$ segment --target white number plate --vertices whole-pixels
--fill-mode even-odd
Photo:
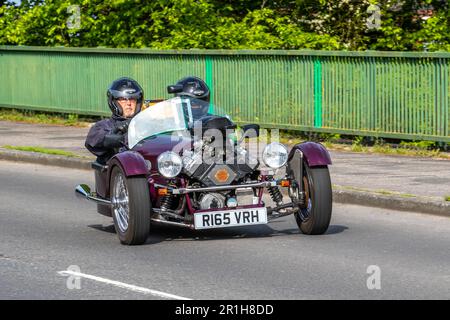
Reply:
[[[194,214],[194,224],[196,230],[201,229],[222,228],[227,227],[251,225],[262,224],[267,224],[267,211],[265,207],[261,207],[257,208],[237,209],[222,211],[206,212],[198,213]]]

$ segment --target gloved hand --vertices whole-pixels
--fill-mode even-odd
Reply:
[[[117,122],[114,126],[112,133],[115,134],[119,133],[123,134],[127,132],[128,127],[130,120],[126,120],[118,122]]]
[[[110,149],[113,149],[122,147],[124,143],[124,135],[122,134],[106,134],[103,141],[103,147]]]

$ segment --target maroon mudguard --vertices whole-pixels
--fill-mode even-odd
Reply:
[[[322,144],[313,142],[303,142],[305,143],[298,144],[293,147],[289,155],[290,160],[297,148],[302,152],[304,158],[309,167],[322,166],[331,165],[332,163],[330,155],[326,148]]]
[[[116,154],[110,162],[110,164],[116,163],[118,162],[122,168],[126,176],[146,175],[148,172],[148,168],[145,162],[144,158],[140,153],[133,151],[126,151],[121,153]]]

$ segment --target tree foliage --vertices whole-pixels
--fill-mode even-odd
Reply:
[[[354,50],[441,50],[450,51],[449,0],[386,0],[378,2],[374,0],[258,0],[110,0],[22,0],[19,5],[11,1],[0,0],[0,45],[15,45],[138,48],[178,49],[293,49]],[[379,23],[374,27],[369,25],[370,19],[379,15]],[[423,15],[424,9],[428,16]]]

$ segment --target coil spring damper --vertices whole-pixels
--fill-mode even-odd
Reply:
[[[283,197],[281,193],[281,192],[277,186],[269,186],[268,189],[268,191],[272,199],[276,204],[277,206],[281,205],[283,201]]]
[[[172,208],[173,202],[173,196],[171,195],[166,195],[161,198],[161,202],[160,206],[161,210],[170,210]]]

